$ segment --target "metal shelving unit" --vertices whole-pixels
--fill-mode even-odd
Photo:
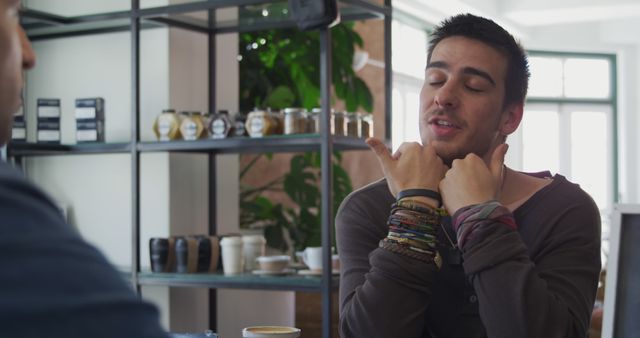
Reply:
[[[233,21],[215,21],[216,9],[287,2],[282,0],[194,0],[190,2],[159,7],[140,8],[140,0],[131,0],[130,10],[70,17],[27,9],[22,12],[23,26],[32,41],[124,31],[131,32],[131,142],[117,143],[62,145],[23,143],[10,143],[7,153],[19,163],[26,156],[101,154],[127,154],[131,155],[132,239],[131,282],[139,293],[141,285],[161,285],[175,287],[204,287],[210,289],[210,328],[216,330],[216,288],[223,288],[321,292],[322,296],[322,337],[331,338],[331,291],[338,289],[338,277],[331,275],[331,242],[333,235],[331,200],[332,155],[333,150],[368,150],[363,140],[351,137],[334,136],[327,132],[330,128],[331,34],[327,28],[320,29],[321,116],[320,134],[288,135],[259,138],[234,138],[214,140],[159,142],[140,142],[140,30],[162,27],[175,27],[208,35],[209,85],[209,111],[215,111],[215,38],[217,34],[295,27],[295,22],[285,14],[261,18],[241,19]],[[323,258],[324,271],[321,277],[286,276],[282,277],[256,276],[251,275],[229,276],[218,274],[187,274],[142,272],[140,268],[140,154],[146,152],[173,152],[204,153],[209,155],[209,232],[216,235],[216,190],[215,173],[216,153],[299,152],[303,151],[320,151],[322,177],[321,222],[322,244],[325,254]],[[376,4],[369,0],[340,0],[339,5],[342,21],[378,19],[384,21],[384,60],[386,65],[391,65],[391,0],[383,0],[385,4]],[[390,141],[391,119],[391,66],[384,69],[385,99],[385,139]]]
[[[178,287],[200,287],[215,288],[248,289],[286,291],[320,292],[322,284],[322,279],[317,277],[293,275],[287,276],[259,276],[247,274],[228,276],[219,273],[209,274],[200,273],[194,274],[162,273],[142,272],[138,274],[138,280],[141,285],[156,285]],[[339,281],[338,277],[332,277],[333,290],[337,290]]]
[[[260,138],[245,138],[207,139],[192,141],[186,141],[154,142],[156,141],[129,143],[99,143],[65,144],[32,143],[18,142],[12,143],[9,147],[9,157],[70,155],[91,154],[106,154],[129,153],[133,147],[139,152],[162,152],[209,153],[221,154],[228,153],[295,152],[319,151],[321,146],[321,135],[301,134],[299,135],[282,135]],[[333,138],[334,150],[342,151],[355,150],[367,150],[368,146],[359,138],[339,136]]]
[[[64,155],[91,154],[126,153],[131,151],[132,143],[88,143],[71,145],[40,143],[25,143],[19,142],[17,143],[11,143],[8,149],[9,152],[8,157],[41,156]]]

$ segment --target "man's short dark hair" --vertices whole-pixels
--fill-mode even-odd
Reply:
[[[446,38],[456,36],[461,36],[482,42],[494,48],[505,55],[508,61],[505,83],[505,95],[504,106],[513,103],[524,103],[528,88],[528,81],[530,76],[528,62],[525,51],[512,35],[492,20],[470,14],[459,14],[443,21],[440,25],[436,27],[432,33],[428,50],[428,57],[427,62],[430,62],[433,50],[438,43]]]

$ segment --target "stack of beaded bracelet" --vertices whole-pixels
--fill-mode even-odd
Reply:
[[[434,208],[428,205],[407,197],[399,200],[392,207],[391,214],[388,220],[389,232],[387,237],[380,242],[379,246],[392,252],[407,256],[426,262],[435,262],[438,267],[440,266],[439,257],[436,247],[437,245],[437,237],[440,227],[440,218],[443,214],[443,210]]]

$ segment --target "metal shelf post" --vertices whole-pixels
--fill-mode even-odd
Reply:
[[[331,116],[330,99],[331,71],[332,67],[331,62],[332,51],[331,46],[331,34],[329,28],[324,28],[320,30],[320,80],[321,102],[322,111],[321,116],[321,204],[321,233],[323,253],[323,265],[321,294],[322,302],[322,338],[331,338],[332,298],[332,280],[331,276],[332,272],[332,247],[333,233],[332,200],[332,180],[333,176],[332,167],[333,146],[330,125]]]

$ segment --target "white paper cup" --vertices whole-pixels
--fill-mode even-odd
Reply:
[[[253,327],[248,327],[243,329],[242,333],[244,338],[296,338],[300,337],[301,331],[300,329],[292,327],[276,326],[255,326]]]
[[[222,255],[223,270],[225,275],[241,274],[243,271],[243,258],[242,241],[241,237],[237,236],[231,237],[224,237],[220,243]]]

